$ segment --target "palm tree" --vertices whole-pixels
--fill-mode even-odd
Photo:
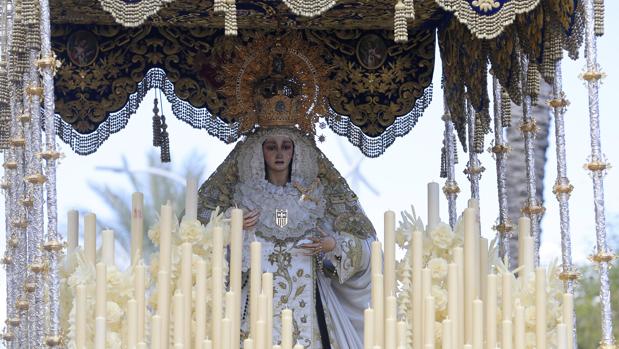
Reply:
[[[105,183],[89,182],[89,186],[101,199],[106,206],[113,212],[114,216],[107,218],[98,217],[98,226],[111,228],[116,232],[115,236],[120,245],[127,251],[130,245],[131,203],[131,192],[142,192],[144,196],[144,227],[148,230],[157,220],[159,215],[160,207],[169,200],[178,216],[184,211],[185,186],[184,179],[190,177],[199,179],[203,177],[206,167],[203,155],[193,152],[189,154],[179,169],[175,169],[170,163],[160,163],[158,152],[152,151],[147,154],[148,168],[141,170],[130,169],[126,156],[122,156],[122,165],[118,168],[99,168],[103,170],[115,172],[126,177],[132,188],[130,192],[112,187]],[[149,239],[144,239],[144,256],[148,257],[154,248]],[[147,175],[137,175],[142,172]]]

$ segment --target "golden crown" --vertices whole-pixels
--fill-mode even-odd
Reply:
[[[223,68],[228,76],[223,92],[227,97],[228,104],[225,112],[240,122],[239,132],[243,134],[251,131],[258,127],[293,126],[307,133],[315,133],[315,122],[327,111],[326,98],[321,94],[328,89],[324,84],[328,81],[322,58],[316,49],[309,50],[304,40],[297,36],[287,41],[285,47],[276,42],[270,44],[264,40],[257,39],[240,52],[238,59]],[[306,55],[301,52],[311,52]]]

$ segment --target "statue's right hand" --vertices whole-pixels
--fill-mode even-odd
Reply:
[[[256,225],[260,215],[260,211],[257,209],[248,212],[243,215],[243,229],[246,230],[253,228]]]

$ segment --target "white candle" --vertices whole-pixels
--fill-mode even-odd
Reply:
[[[563,308],[562,306],[563,313],[563,322],[566,326],[566,332],[568,337],[567,340],[567,349],[573,349],[574,345],[572,334],[573,332],[573,316],[574,312],[573,305],[573,295],[568,293],[563,293]]]
[[[86,302],[86,286],[82,284],[76,286],[76,349],[86,349],[86,320],[86,313],[87,309]]]
[[[75,249],[78,245],[79,225],[79,214],[77,210],[69,210],[67,213],[67,255],[70,255]]]
[[[161,347],[161,317],[158,315],[153,315],[151,318],[151,341],[150,343],[151,349],[160,349]]]
[[[266,300],[265,327],[266,337],[266,342],[265,344],[266,348],[270,348],[272,346],[273,330],[273,273],[263,273],[262,278],[262,292],[264,293]]]
[[[518,220],[518,265],[521,266],[525,265],[525,252],[524,237],[530,236],[530,228],[531,222],[529,218],[525,216],[521,216]]]
[[[192,313],[193,309],[192,302],[192,290],[193,286],[192,273],[192,258],[193,256],[192,243],[186,242],[181,245],[181,290],[184,297],[183,310],[184,317],[183,321],[184,325],[184,331],[183,336],[184,340],[183,345],[190,349],[192,336],[191,329]]]
[[[114,230],[103,230],[102,235],[102,248],[101,261],[110,266],[115,265],[115,247]]]
[[[207,268],[206,263],[203,258],[200,257],[197,263],[196,280],[196,298],[195,302],[196,322],[195,348],[199,349],[203,344],[206,334],[206,309],[207,287],[206,283],[207,273]]]
[[[375,240],[371,244],[371,273],[372,275],[377,274],[382,274],[383,271],[382,266],[382,249],[380,241]]]
[[[166,271],[160,269],[158,273],[158,305],[157,314],[160,318],[160,340],[162,349],[167,349],[169,344],[169,335],[170,313],[170,274]]]
[[[137,336],[138,318],[137,311],[138,313],[137,303],[135,299],[130,299],[127,303],[128,334],[127,339],[128,349],[134,349],[137,345]]]
[[[184,297],[182,292],[177,289],[174,294],[173,299],[174,325],[174,345],[184,345],[185,341],[184,334],[184,326],[185,328],[184,319]]]
[[[483,303],[480,299],[473,300],[473,332],[472,337],[473,349],[482,349],[483,343]]]
[[[185,215],[184,219],[188,219],[189,221],[193,221],[197,219],[197,183],[195,178],[188,177],[186,181],[186,187],[185,210]]]
[[[479,274],[480,282],[478,287],[479,291],[478,296],[482,301],[485,306],[487,303],[486,295],[487,287],[487,275],[489,274],[488,263],[488,239],[481,237],[479,239],[479,262]]]
[[[282,322],[281,345],[282,349],[292,349],[292,345],[293,341],[292,337],[293,335],[293,325],[292,318],[293,314],[291,309],[283,309],[281,315]]]
[[[448,349],[452,348],[453,343],[452,334],[452,321],[448,318],[442,321],[442,349]]]
[[[246,338],[248,339],[245,339],[243,343],[244,343],[243,349],[253,349],[253,340],[250,338]]]
[[[383,293],[383,275],[378,273],[372,275],[372,288],[371,292],[372,300],[372,307],[374,310],[374,345],[384,346],[384,306],[383,302],[384,298]]]
[[[547,324],[546,319],[546,276],[545,269],[539,266],[536,270],[536,303],[536,349],[546,349],[546,328]]]
[[[261,287],[262,268],[261,263],[262,258],[261,243],[257,241],[250,242],[250,315],[250,328],[252,338],[255,338],[255,334],[256,322],[258,318],[258,297],[260,293]]]
[[[222,349],[230,349],[232,348],[231,333],[231,328],[232,324],[230,319],[225,317],[222,321]]]
[[[434,298],[431,296],[427,296],[424,303],[425,307],[424,315],[424,346],[429,346],[433,348],[435,347],[435,331],[434,327],[435,323],[435,313]]]
[[[513,278],[512,274],[508,272],[504,272],[502,275],[502,300],[503,320],[509,320],[511,323],[512,317],[512,278]]]
[[[161,206],[160,222],[159,226],[160,232],[160,259],[159,270],[161,271],[170,272],[171,258],[171,246],[172,214],[172,207],[166,204]]]
[[[96,215],[93,213],[87,213],[84,217],[84,246],[85,256],[87,261],[94,265],[96,264]]]
[[[203,343],[203,345],[202,349],[212,349],[212,341],[209,339],[205,339]]]
[[[413,329],[413,349],[423,349],[422,330],[423,309],[422,288],[423,249],[423,233],[420,231],[413,231],[412,236],[412,270],[413,284],[411,290],[412,294],[410,296],[413,302],[413,317],[412,321]]]
[[[464,253],[462,247],[457,247],[453,249],[454,253],[454,262],[456,263],[458,270],[458,276],[457,280],[458,284],[458,290],[457,294],[458,298],[458,315],[455,327],[456,327],[457,337],[457,344],[456,348],[463,348],[464,344],[464,318],[465,320],[464,311]]]
[[[297,343],[294,347],[293,349],[304,349],[302,345]]]
[[[95,320],[95,349],[105,349],[106,347],[106,319],[105,317],[97,316]]]
[[[139,342],[137,345],[137,349],[148,349],[148,347],[146,343],[144,342]]]
[[[501,349],[512,349],[512,340],[513,336],[512,327],[512,321],[510,320],[503,320],[502,323],[502,345]]]
[[[364,312],[364,349],[372,349],[374,345],[374,312],[372,308],[367,308]]]
[[[487,276],[486,307],[486,345],[488,349],[495,349],[497,342],[497,322],[496,320],[497,316],[496,312],[497,306],[497,276],[494,274],[488,274]]]
[[[476,295],[475,288],[478,285],[476,269],[475,258],[477,239],[475,235],[476,210],[471,208],[464,209],[464,297],[464,338],[466,344],[472,344],[473,327],[473,301]]]
[[[397,306],[396,297],[392,295],[391,296],[387,296],[385,299],[385,319],[392,318],[395,320],[397,316]]]
[[[384,214],[384,239],[385,243],[384,248],[384,282],[383,291],[385,296],[395,295],[394,289],[395,287],[395,212],[391,211],[386,211]]]
[[[234,293],[231,291],[229,291],[225,293],[225,307],[224,318],[226,318],[232,321],[232,317],[234,312]]]
[[[145,299],[145,270],[144,266],[140,260],[134,270],[134,277],[135,297],[137,304],[137,341],[140,342],[145,341],[145,313],[146,308]]]
[[[387,349],[396,349],[396,322],[395,318],[385,318],[385,334],[384,339],[385,337],[385,343],[384,348]]]
[[[144,232],[143,225],[143,216],[144,198],[142,192],[134,192],[132,195],[131,226],[131,261],[134,266],[142,257],[143,243],[143,236]]]
[[[406,322],[402,321],[398,321],[397,326],[397,339],[398,337],[397,343],[397,347],[400,348],[406,348],[407,339],[407,329]]]
[[[439,184],[435,182],[431,182],[427,184],[428,216],[428,223],[427,230],[430,231],[434,229],[440,222],[439,207]]]
[[[257,349],[267,349],[265,346],[266,339],[265,330],[265,324],[264,320],[257,320],[256,323],[256,335],[254,343],[254,348]]]
[[[514,341],[514,345],[515,349],[525,349],[525,324],[524,311],[524,307],[520,305],[517,305],[515,309]],[[518,304],[520,302],[515,303]]]
[[[264,324],[256,326],[262,332],[258,334],[257,341],[261,345],[266,349],[271,348],[271,339],[267,338],[267,332],[266,328],[267,322],[266,318],[268,313],[267,312],[267,307],[268,303],[266,294],[262,292],[259,296],[259,316],[258,321],[260,321]]]
[[[234,292],[235,298],[235,309],[234,313],[237,314],[232,320],[231,327],[231,333],[236,339],[240,334],[240,327],[241,299],[242,289],[241,280],[242,260],[243,238],[243,213],[241,209],[235,208],[231,210],[231,219],[230,234],[231,238],[230,257],[230,289]],[[238,349],[240,346],[240,340],[236,340],[231,343],[232,349]]]
[[[458,286],[458,266],[454,263],[449,263],[448,268],[448,318],[452,319],[451,324],[451,329],[452,333],[450,335],[453,343],[449,345],[455,348],[460,348],[457,346],[458,340],[458,326],[459,312],[458,295],[459,291]]]
[[[422,307],[423,310],[421,315],[424,319],[426,316],[426,303],[427,297],[431,296],[431,289],[432,285],[431,280],[431,272],[427,267],[422,269],[422,291],[421,293],[423,302]],[[428,323],[424,321],[422,325],[422,333],[427,333],[425,327]],[[423,343],[425,347],[425,345],[429,343],[424,339]]]
[[[106,318],[107,300],[106,294],[107,280],[106,276],[107,272],[107,267],[105,263],[99,262],[96,266],[96,309],[95,316],[98,317]]]
[[[534,242],[532,236],[524,236],[525,255],[524,253],[525,263],[523,272],[525,277],[522,278],[522,281],[525,282],[527,278],[532,277],[532,275],[535,271],[534,262]]]
[[[560,322],[557,326],[557,349],[567,349],[567,342],[569,341],[567,333],[566,324]]]
[[[212,323],[211,328],[212,332],[211,335],[214,348],[221,348],[221,330],[223,294],[223,276],[221,268],[213,268],[212,272],[213,286],[212,296],[211,319]]]

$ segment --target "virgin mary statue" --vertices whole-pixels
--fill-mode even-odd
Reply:
[[[241,325],[242,337],[249,334],[249,293],[250,243],[255,240],[262,243],[262,272],[273,273],[273,344],[280,341],[281,311],[288,308],[293,311],[293,335],[296,342],[307,348],[363,348],[363,311],[370,302],[370,244],[376,237],[373,227],[361,208],[357,197],[334,166],[316,146],[313,133],[298,126],[305,113],[298,113],[298,86],[294,86],[295,79],[286,78],[284,63],[285,54],[270,58],[272,69],[266,78],[258,78],[250,85],[254,94],[252,108],[256,115],[251,128],[219,167],[201,187],[199,193],[199,218],[204,224],[209,220],[211,212],[218,207],[223,211],[236,206],[244,210],[244,232],[241,313]]]

